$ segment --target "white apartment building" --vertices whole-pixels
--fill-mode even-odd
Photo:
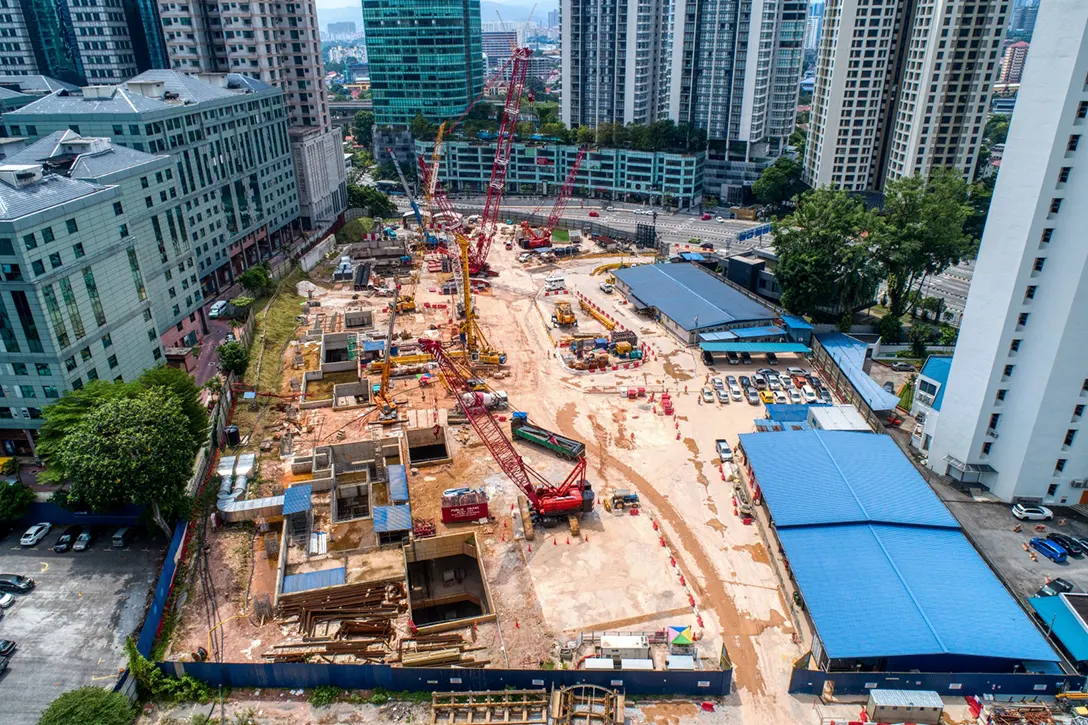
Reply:
[[[980,482],[1005,501],[1025,500],[1059,504],[1088,503],[1088,431],[1083,431],[1088,395],[1088,249],[1082,240],[1088,224],[1088,76],[1088,4],[1080,0],[1048,0],[1040,7],[1032,50],[1027,63],[996,186],[929,459],[932,469],[958,480]]]
[[[340,134],[330,123],[325,73],[314,1],[219,3],[212,0],[191,0],[159,4],[171,68],[186,73],[240,73],[283,88],[287,105],[289,129],[300,192],[300,215],[304,229],[322,230],[327,228],[346,207],[346,178],[339,144]],[[337,163],[316,158],[314,148],[332,148],[335,139]]]
[[[806,182],[814,186],[833,185],[852,190],[882,189],[886,181],[939,167],[954,167],[970,178],[977,160],[991,87],[999,67],[998,48],[1007,16],[1008,0],[827,0],[818,52],[812,118],[804,164]]]

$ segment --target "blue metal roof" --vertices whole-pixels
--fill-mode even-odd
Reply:
[[[1065,596],[1057,596],[1037,597],[1029,598],[1028,602],[1038,615],[1044,628],[1052,632],[1076,662],[1088,661],[1088,633],[1078,617],[1068,604]]]
[[[701,253],[695,252],[682,252],[679,256],[686,261],[693,262],[700,262],[705,261],[705,257]]]
[[[744,433],[739,437],[778,528],[808,525],[875,522],[937,527],[960,528],[958,523],[890,437],[863,432],[811,430],[785,433],[779,437]]]
[[[701,333],[699,337],[702,342],[720,342],[733,341],[737,339],[737,335],[732,331],[725,330],[727,331],[721,331],[705,333]]]
[[[921,371],[920,375],[931,380],[939,386],[937,394],[931,407],[933,410],[940,411],[947,382],[952,362],[952,356],[934,356],[928,358]]]
[[[809,410],[812,405],[806,404],[766,404],[765,407],[767,418],[781,422],[794,421],[794,422],[807,420]],[[826,406],[826,404],[813,404],[820,406]]]
[[[401,464],[387,466],[389,490],[389,499],[395,503],[407,503],[409,500],[408,486],[405,466]]]
[[[301,484],[289,488],[284,492],[283,515],[289,515],[309,511],[312,507],[312,488],[311,484]]]
[[[801,343],[779,342],[709,342],[700,344],[700,348],[705,351],[716,353],[736,352],[763,353],[767,352],[807,354],[811,352],[810,348]]]
[[[786,327],[795,330],[812,330],[814,329],[812,325],[802,317],[795,315],[782,315],[782,320]]]
[[[774,319],[776,315],[770,308],[753,300],[716,277],[699,265],[685,263],[644,265],[614,270],[612,274],[631,288],[633,294],[647,305],[654,307],[684,329],[689,331],[737,322]]]
[[[373,518],[375,531],[380,533],[412,530],[412,520],[410,506],[406,505],[397,505],[393,506],[375,506]]]
[[[810,430],[809,426],[807,422],[803,420],[798,421],[794,420],[778,420],[767,418],[753,420],[753,425],[757,432],[779,432],[789,430]]]
[[[284,576],[282,593],[285,594],[346,584],[346,567],[337,568],[305,573]]]
[[[828,657],[833,658],[903,657],[940,654],[1021,660],[1057,661],[1057,655],[959,530],[883,525],[854,525],[778,529],[778,534]],[[799,434],[752,435],[772,441]]]
[[[785,337],[785,332],[782,328],[775,326],[760,326],[756,327],[736,328],[731,330],[738,339],[762,337]]]
[[[370,352],[381,351],[385,349],[385,340],[363,340],[363,348],[364,352]]]
[[[863,370],[867,347],[866,343],[839,332],[817,334],[817,338],[831,357],[842,370],[862,398],[873,411],[883,411],[894,410],[899,401],[897,396],[886,391]]]

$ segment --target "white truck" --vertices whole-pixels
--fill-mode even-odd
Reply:
[[[717,439],[715,442],[715,447],[720,459],[722,463],[733,461],[734,456],[730,445],[726,439]]]

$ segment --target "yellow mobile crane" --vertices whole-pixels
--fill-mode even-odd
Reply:
[[[501,365],[506,363],[506,353],[495,350],[486,339],[476,320],[476,315],[471,296],[471,282],[469,274],[469,250],[470,240],[463,234],[457,232],[456,237],[460,252],[459,260],[462,278],[462,302],[465,313],[465,319],[459,330],[464,336],[466,355],[470,361],[493,365]]]
[[[375,395],[375,404],[379,412],[379,421],[384,425],[390,425],[396,422],[399,417],[397,405],[390,394],[389,388],[392,363],[392,348],[394,328],[399,296],[399,288],[395,287],[393,302],[390,306],[390,317],[386,340],[384,360],[382,368],[379,390]]]

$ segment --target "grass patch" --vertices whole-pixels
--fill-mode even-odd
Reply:
[[[278,393],[282,379],[282,353],[288,341],[294,338],[298,325],[297,316],[302,313],[301,304],[305,300],[295,292],[295,285],[306,278],[306,274],[297,268],[280,282],[278,294],[265,312],[263,308],[266,302],[259,300],[253,307],[258,310],[254,338],[250,351],[249,365],[245,377],[245,383],[256,386],[259,391]],[[257,365],[261,359],[259,375]]]
[[[909,412],[912,408],[914,393],[914,376],[903,386],[899,393],[899,406]]]

